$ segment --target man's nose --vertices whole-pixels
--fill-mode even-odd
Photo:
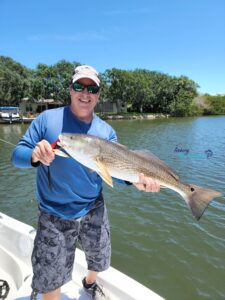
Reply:
[[[84,86],[84,90],[81,92],[85,95],[89,95],[89,93],[86,86],[85,88]]]

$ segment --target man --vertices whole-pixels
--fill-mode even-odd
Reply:
[[[110,264],[111,248],[107,213],[102,194],[102,180],[96,173],[89,170],[71,158],[66,158],[55,156],[52,146],[61,132],[92,134],[111,141],[116,141],[116,134],[112,127],[94,114],[94,109],[99,98],[100,90],[100,81],[97,71],[90,66],[84,65],[75,68],[70,89],[71,102],[70,106],[45,111],[34,120],[23,137],[19,142],[12,155],[12,161],[15,166],[23,168],[37,167],[37,199],[40,213],[38,227],[32,256],[33,276],[32,284],[33,294],[31,299],[35,299],[36,293],[42,293],[42,300],[60,300],[60,287],[71,279],[76,243],[78,239],[86,255],[88,270],[87,276],[82,281],[84,289],[92,299],[106,299],[104,289],[97,284],[96,279],[98,273],[108,268]],[[140,182],[134,185],[140,190],[155,192],[159,190],[159,184],[140,174]],[[49,187],[49,167],[51,171],[51,187]]]

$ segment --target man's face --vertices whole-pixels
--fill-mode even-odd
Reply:
[[[71,109],[74,114],[80,119],[88,123],[90,123],[92,120],[94,108],[96,105],[99,98],[99,93],[95,94],[89,93],[86,88],[83,91],[79,92],[73,90],[75,89],[71,88],[70,90],[71,100]],[[83,78],[77,81],[77,82],[86,86],[89,85],[96,85],[95,82],[88,78]]]

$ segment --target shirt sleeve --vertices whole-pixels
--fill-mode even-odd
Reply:
[[[44,114],[40,114],[31,124],[28,129],[24,135],[20,140],[14,150],[12,154],[11,161],[14,166],[20,168],[28,168],[35,167],[39,165],[39,163],[32,164],[31,159],[33,150],[38,142],[40,142],[43,138],[45,129]]]
[[[109,134],[109,141],[116,142],[117,142],[117,136],[115,131],[111,126],[111,130]]]

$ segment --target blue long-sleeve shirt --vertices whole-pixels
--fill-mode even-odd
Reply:
[[[51,189],[49,188],[48,171],[48,167],[40,163],[37,168],[37,178],[36,176],[37,191],[36,196],[40,209],[51,214],[64,218],[78,218],[88,213],[94,202],[100,196],[102,189],[102,180],[96,172],[92,172],[72,158],[64,158],[56,155],[50,166],[51,174]],[[33,121],[23,137],[19,142],[12,154],[12,162],[15,167],[24,168],[32,168],[31,159],[32,153],[37,143],[44,139],[51,144],[57,140],[60,133],[64,132],[73,133],[91,134],[111,141],[116,141],[117,137],[113,128],[94,114],[91,124],[87,124],[76,117],[71,111],[69,106],[48,110],[43,112]]]

